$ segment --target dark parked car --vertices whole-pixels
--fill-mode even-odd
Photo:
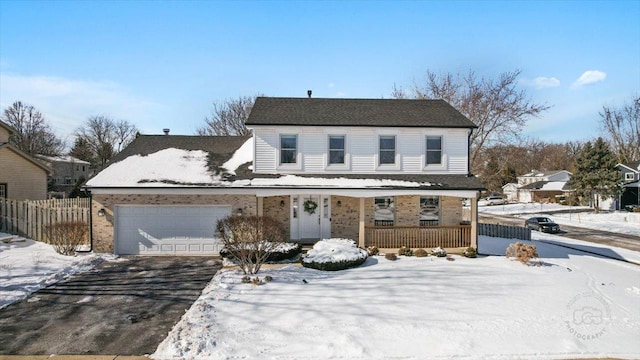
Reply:
[[[559,225],[554,222],[550,219],[546,217],[533,217],[525,220],[525,227],[534,230],[551,233],[557,233],[561,231]]]

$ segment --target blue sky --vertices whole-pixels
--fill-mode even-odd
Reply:
[[[260,93],[270,96],[306,96],[306,89],[312,89],[314,97],[389,98],[394,84],[407,88],[424,80],[426,71],[464,73],[473,70],[480,76],[495,77],[504,71],[522,70],[519,87],[527,92],[532,100],[553,106],[539,118],[530,120],[524,134],[549,142],[590,139],[598,135],[598,113],[604,105],[619,106],[640,92],[640,1],[573,2],[547,1],[422,1],[387,2],[383,1],[284,1],[280,2],[166,1],[0,1],[0,109],[17,100],[30,103],[43,112],[57,133],[72,143],[72,133],[90,115],[103,114],[135,123],[145,133],[161,133],[163,127],[171,128],[172,134],[192,134],[208,115],[213,101]]]

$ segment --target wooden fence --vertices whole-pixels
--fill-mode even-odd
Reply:
[[[517,226],[512,226],[493,224],[483,223],[479,223],[478,234],[487,236],[505,238],[510,239],[531,240],[531,229],[523,227]]]
[[[20,201],[3,198],[0,198],[0,232],[4,232],[29,238],[43,242],[48,242],[46,234],[46,227],[49,225],[64,222],[83,222],[89,227],[90,199],[86,198],[62,199],[41,200],[33,201]]]
[[[412,248],[433,248],[437,247],[450,248],[454,248],[469,247],[471,239],[471,225],[459,225],[457,226],[433,226],[429,227],[415,226],[375,226],[365,227],[365,246],[375,246],[381,248],[398,248],[405,246]]]

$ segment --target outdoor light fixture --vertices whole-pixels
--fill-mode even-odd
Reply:
[[[98,216],[102,217],[105,216],[105,212],[106,213],[104,208],[101,209],[97,212]]]
[[[337,202],[337,206],[340,207],[342,206],[342,203],[339,199]]]
[[[242,208],[238,208],[237,211],[237,216],[242,216],[243,212]]]
[[[284,207],[285,206],[285,202],[286,201],[282,200],[280,202],[280,207]]]

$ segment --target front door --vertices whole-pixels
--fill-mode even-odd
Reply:
[[[314,195],[299,196],[301,201],[300,222],[299,230],[300,232],[300,239],[320,239],[321,235],[320,231],[321,227],[320,223],[321,219],[322,206],[320,200],[320,196]]]

